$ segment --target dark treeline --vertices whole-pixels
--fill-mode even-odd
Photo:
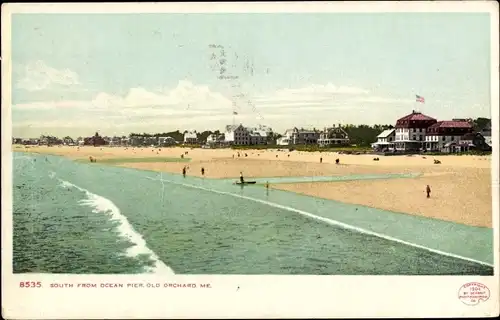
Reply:
[[[473,121],[473,125],[475,130],[477,131],[481,131],[487,129],[487,130],[491,130],[491,120],[490,118],[486,118],[480,117],[474,120]]]
[[[373,143],[377,141],[377,136],[385,130],[395,128],[391,125],[382,125],[378,124],[373,126],[367,125],[355,125],[349,124],[342,127],[349,136],[351,144],[362,146],[369,146]]]

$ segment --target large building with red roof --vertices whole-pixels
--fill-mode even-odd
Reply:
[[[426,138],[427,128],[428,128],[437,123],[437,120],[420,112],[412,111],[412,113],[397,120],[395,128],[395,134],[394,145],[396,150],[403,151],[418,151],[426,148]]]
[[[455,152],[459,152],[469,148],[469,145],[465,145],[467,140],[461,138],[474,131],[473,127],[472,120],[468,119],[455,119],[450,121],[441,121],[437,122],[428,128],[425,140],[426,144],[426,149],[432,151]]]

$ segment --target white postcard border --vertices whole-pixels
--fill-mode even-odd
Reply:
[[[499,92],[498,3],[487,1],[444,2],[416,2],[274,3],[160,4],[156,3],[142,4],[10,4],[2,6],[2,221],[2,313],[4,317],[20,319],[92,318],[194,318],[315,317],[470,317],[498,315],[499,307],[499,163]],[[495,276],[298,276],[196,276],[178,275],[167,277],[152,275],[88,275],[58,275],[46,274],[12,275],[12,177],[11,136],[11,92],[10,14],[45,12],[59,13],[78,12],[117,12],[126,13],[149,12],[316,12],[325,12],[429,12],[489,12],[491,16],[491,57],[492,61],[491,86],[492,124],[494,150],[492,159],[494,247],[495,251]],[[458,299],[459,287],[468,282],[481,282],[489,287],[491,294],[490,300],[475,306],[467,306]],[[128,289],[110,288],[77,288],[78,283],[142,283],[160,284],[160,288]],[[161,288],[165,283],[196,283],[198,288]],[[43,288],[20,288],[19,283],[25,281],[43,282]],[[52,283],[73,283],[73,288],[49,288]],[[202,288],[201,284],[209,284],[210,288]]]

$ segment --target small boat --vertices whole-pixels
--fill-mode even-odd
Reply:
[[[244,183],[237,181],[239,182],[235,182],[235,184],[241,185],[250,184],[256,184],[256,181],[248,181],[242,182]]]

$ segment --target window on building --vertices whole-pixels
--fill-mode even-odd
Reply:
[[[442,136],[442,141],[445,141],[445,136]]]
[[[454,141],[455,139],[455,137],[453,136],[451,136],[451,141]]]
[[[419,132],[422,132],[422,128],[421,129],[420,127]]]

